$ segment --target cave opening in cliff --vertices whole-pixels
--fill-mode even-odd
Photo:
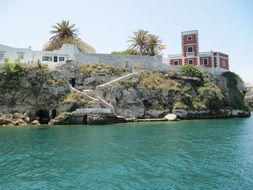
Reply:
[[[76,79],[75,78],[71,78],[70,81],[71,86],[74,87],[75,87],[76,83]]]
[[[51,118],[54,119],[56,117],[57,113],[56,109],[53,109],[51,114]]]
[[[48,123],[50,119],[49,115],[49,111],[45,110],[38,110],[37,112],[36,110],[35,117],[39,119],[37,120],[41,123],[39,124],[48,124]]]
[[[83,118],[83,124],[87,124],[87,115],[84,115]]]

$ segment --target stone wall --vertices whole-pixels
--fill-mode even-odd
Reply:
[[[168,65],[162,62],[162,56],[153,56],[155,57],[149,56],[128,55],[103,54],[95,54],[81,53],[77,53],[75,56],[75,61],[79,64],[94,64],[99,63],[110,64],[119,67],[125,67],[135,69],[139,69],[138,68],[146,70],[159,71],[168,71]]]

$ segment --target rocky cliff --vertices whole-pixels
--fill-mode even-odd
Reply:
[[[56,72],[50,72],[47,67],[42,66],[38,65],[29,65],[15,66],[18,67],[14,69],[15,65],[10,64],[5,66],[0,69],[0,112],[9,114],[12,113],[28,113],[30,117],[34,119],[38,116],[43,115],[49,119],[50,114],[58,105],[60,98],[70,92],[70,88],[68,82],[64,79],[57,76]]]
[[[116,68],[112,66],[100,64],[86,65],[79,65],[72,63],[67,63],[57,70],[51,71],[46,67],[39,65],[5,65],[0,68],[0,110],[2,123],[6,124],[3,114],[15,114],[6,116],[9,123],[13,118],[16,124],[27,122],[31,122],[36,119],[41,123],[48,123],[50,119],[52,123],[70,123],[105,122],[107,117],[112,121],[124,121],[121,116],[124,118],[161,118],[170,113],[175,113],[181,118],[185,119],[198,118],[211,118],[245,116],[249,116],[250,112],[244,101],[245,89],[242,80],[234,73],[228,72],[216,77],[206,73],[198,73],[195,75],[190,75],[172,72],[164,73],[139,70],[133,71],[126,68]],[[94,110],[89,113],[73,119],[74,112],[78,109]],[[107,113],[92,113],[96,110],[99,111],[103,110]],[[16,114],[22,113],[23,115]]]
[[[239,77],[235,74],[230,72],[224,73],[223,75],[216,77],[206,74],[200,77],[187,77],[177,73],[161,73],[146,71],[139,71],[139,73],[131,78],[100,87],[100,86],[96,88],[96,92],[101,95],[104,99],[112,104],[116,109],[118,114],[125,117],[152,118],[164,117],[168,113],[176,113],[179,117],[187,119],[196,118],[218,118],[242,116],[249,116],[250,112],[244,102],[244,89],[243,84]]]
[[[32,123],[35,119],[39,123],[47,124],[51,120],[58,116],[68,116],[67,120],[73,111],[79,108],[106,108],[108,105],[100,99],[98,99],[92,91],[88,92],[83,92],[71,87],[72,77],[67,74],[70,70],[57,70],[51,71],[47,66],[28,64],[12,64],[8,63],[0,66],[0,124],[12,124],[17,125],[21,124]],[[89,72],[89,68],[77,68],[74,66],[79,71],[74,73],[76,77],[87,79],[93,77]],[[101,84],[101,80],[96,80],[102,72],[101,70],[92,81],[88,79],[90,82],[86,87],[91,88],[97,84]],[[112,71],[107,67],[109,73],[102,82],[105,80],[109,80],[114,77],[115,77],[117,69]],[[75,122],[75,118],[71,118],[70,123]],[[78,82],[75,77],[75,83]],[[88,119],[92,120],[92,116]],[[123,74],[126,71],[122,70]]]

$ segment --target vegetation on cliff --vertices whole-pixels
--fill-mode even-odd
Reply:
[[[203,109],[218,110],[222,106],[222,102],[224,98],[219,87],[210,81],[207,76],[204,75],[198,68],[185,66],[187,67],[182,67],[181,72],[182,74],[165,75],[160,73],[152,72],[142,72],[140,76],[140,82],[138,87],[148,89],[151,91],[156,91],[155,93],[166,93],[169,97],[170,101],[167,103],[170,105],[163,105],[171,108],[182,109],[195,109],[199,110]],[[190,76],[196,78],[184,78],[185,76],[189,77]],[[190,72],[186,72],[187,69]]]

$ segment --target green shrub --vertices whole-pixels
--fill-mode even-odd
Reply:
[[[16,74],[20,72],[21,70],[22,72],[22,67],[20,65],[20,60],[18,59],[15,60],[14,63],[10,63],[8,58],[5,58],[4,61],[2,68],[3,72],[7,73],[8,74]]]
[[[180,68],[180,72],[183,76],[192,77],[197,77],[203,79],[203,72],[197,67],[193,65],[189,64],[185,65],[184,65]]]

